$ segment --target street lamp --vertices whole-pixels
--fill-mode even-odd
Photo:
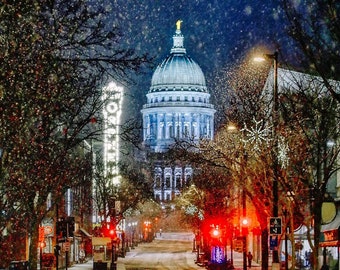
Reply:
[[[117,267],[116,262],[116,245],[115,247],[116,239],[116,229],[114,224],[112,223],[110,230],[109,228],[109,233],[111,240],[111,259],[110,270],[116,270]]]
[[[247,270],[247,243],[248,225],[249,225],[248,222],[247,218],[245,216],[245,210],[243,210],[243,213],[244,215],[242,219],[241,226],[242,240],[243,258],[243,270]],[[244,194],[244,191],[243,192]]]
[[[246,191],[245,189],[246,183],[244,183],[243,182],[242,195],[242,217],[240,221],[240,232],[242,236],[242,244],[243,264],[243,270],[247,270],[247,245],[248,223],[246,207]],[[245,152],[244,151],[243,156],[240,157],[241,166],[240,164],[240,176],[244,182],[246,182],[246,180],[244,177],[243,167],[244,165],[247,161],[247,156]],[[238,131],[237,127],[234,123],[229,123],[227,127],[227,132],[232,133]]]
[[[278,142],[276,132],[278,121],[278,64],[278,52],[276,51],[272,54],[264,54],[263,57],[258,57],[253,60],[259,62],[266,60],[266,59],[273,60],[273,74],[274,78],[273,87],[273,109],[272,113],[273,125],[273,136],[274,140],[273,155],[273,213],[272,211],[273,217],[278,217],[278,176],[277,172],[278,162],[277,154],[278,146]],[[279,268],[279,261],[278,250],[276,246],[273,251],[273,259],[272,257],[273,268]]]

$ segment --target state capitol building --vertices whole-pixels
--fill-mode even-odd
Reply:
[[[184,45],[184,37],[181,31],[181,21],[177,21],[175,34],[173,36],[173,45],[168,56],[158,65],[152,77],[150,88],[146,96],[147,102],[141,111],[143,119],[143,145],[153,153],[166,153],[173,144],[178,140],[199,142],[202,138],[213,140],[214,130],[214,115],[215,111],[214,107],[210,102],[210,94],[207,88],[204,75],[199,65],[191,58],[187,54]],[[182,166],[171,164],[164,159],[158,161],[154,169],[154,195],[156,200],[161,201],[170,201],[179,193],[182,187],[187,186],[192,177],[193,169],[189,164]]]

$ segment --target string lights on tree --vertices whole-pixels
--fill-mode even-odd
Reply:
[[[289,148],[288,144],[284,139],[283,137],[280,137],[278,143],[278,153],[277,157],[279,162],[280,163],[282,168],[287,168],[289,161],[289,157],[288,152],[289,154]]]

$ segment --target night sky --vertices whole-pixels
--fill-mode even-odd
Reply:
[[[141,0],[137,1],[115,0],[112,12],[112,23],[120,27],[123,34],[122,43],[128,47],[135,48],[138,53],[148,53],[155,58],[155,66],[161,62],[169,53],[172,46],[172,37],[175,32],[177,20],[182,19],[181,29],[185,39],[184,44],[187,50],[187,54],[193,58],[201,67],[209,85],[209,81],[214,79],[214,74],[223,68],[234,63],[248,53],[252,48],[263,46],[272,52],[277,49],[289,58],[291,50],[285,33],[283,19],[283,11],[279,8],[277,0],[247,0],[180,0],[176,1],[166,0]],[[136,85],[127,86],[127,92],[131,99],[131,107],[135,107],[138,113],[145,101],[145,95],[149,88],[154,67],[145,74],[135,78]]]

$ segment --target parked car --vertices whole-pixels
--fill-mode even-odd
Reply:
[[[29,270],[29,262],[27,261],[12,261],[12,263],[11,261],[8,269],[11,270]]]

